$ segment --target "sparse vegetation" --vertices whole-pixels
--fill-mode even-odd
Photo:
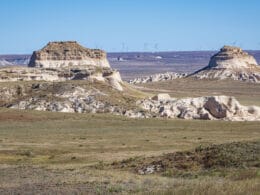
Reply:
[[[137,85],[140,87],[144,87],[145,88],[140,88],[142,91],[152,93],[169,93],[173,97],[179,98],[188,97],[197,97],[204,96],[221,95],[234,96],[241,104],[246,105],[255,105],[260,106],[260,85],[256,83],[249,83],[240,81],[228,80],[199,80],[192,78],[188,78],[184,79],[178,79],[170,81],[149,83]]]
[[[217,145],[211,145],[206,147],[198,146],[194,150],[165,154],[161,156],[134,159],[132,158],[118,162],[112,162],[111,167],[118,169],[129,170],[140,174],[161,174],[162,176],[188,178],[196,178],[203,175],[216,175],[224,177],[234,172],[241,172],[237,177],[239,178],[243,178],[257,177],[257,170],[260,166],[260,141],[255,142],[236,142]],[[242,171],[248,170],[245,172]]]
[[[254,122],[200,121],[161,119],[131,119],[124,117],[106,114],[76,114],[30,111],[25,111],[0,108],[0,193],[21,193],[25,191],[48,193],[73,193],[118,194],[130,193],[138,194],[256,194],[260,190],[259,179],[259,152],[260,122]],[[16,83],[1,83],[1,87],[15,88],[22,85],[18,94],[26,92],[30,96],[45,98],[59,98],[51,96],[51,92],[66,91],[76,86],[86,89],[98,89],[109,96],[96,96],[103,102],[107,102],[129,109],[135,106],[135,100],[161,92],[169,93],[174,97],[196,96],[225,94],[237,97],[244,104],[252,104],[259,105],[259,85],[230,81],[215,81],[203,82],[190,79],[184,79],[169,82],[165,82],[142,85],[140,89],[133,88],[127,84],[123,84],[128,90],[121,92],[112,89],[107,85],[99,82],[91,83],[84,81],[69,81],[65,83],[28,82]],[[138,171],[151,166],[157,170],[152,174],[141,175]],[[1,104],[12,103],[13,99],[8,102],[1,102]]]
[[[182,120],[150,119],[131,119],[123,117],[104,114],[74,114],[0,109],[0,137],[1,143],[0,158],[0,177],[1,184],[0,193],[21,193],[25,191],[48,193],[52,192],[63,193],[72,193],[119,194],[129,193],[140,194],[181,194],[185,193],[204,194],[242,194],[246,193],[255,194],[259,191],[259,168],[256,161],[248,166],[244,166],[245,158],[253,158],[254,148],[257,138],[260,137],[259,122],[196,121]],[[225,168],[212,165],[211,169],[197,170],[192,161],[181,161],[182,169],[173,169],[169,167],[162,173],[147,175],[139,175],[135,171],[142,159],[159,158],[168,154],[186,154],[186,151],[194,151],[194,154],[207,154],[219,160],[219,155],[226,161],[211,161],[217,164],[224,162],[236,162],[240,166]],[[106,165],[122,162],[133,166],[115,169]],[[222,146],[227,146],[232,142],[239,143],[243,141],[241,147],[231,144],[230,152],[226,153]],[[209,153],[205,153],[205,148],[209,148]],[[242,156],[233,155],[238,153]],[[12,186],[9,185],[12,180]],[[221,154],[228,154],[227,156]]]

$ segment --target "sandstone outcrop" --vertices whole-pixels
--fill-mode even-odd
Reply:
[[[254,57],[243,51],[241,48],[228,46],[224,46],[218,53],[212,56],[208,66],[190,75],[196,78],[203,79],[231,79],[259,83],[260,81],[260,67],[257,63]]]
[[[106,54],[104,51],[97,49],[91,49],[85,48],[77,43],[76,41],[69,41],[65,42],[52,42],[48,43],[45,47],[38,51],[33,52],[32,56],[29,63],[29,67],[50,68],[58,68],[78,66],[87,65],[102,67],[110,67],[109,63],[107,59]]]
[[[159,100],[148,99],[142,100],[137,103],[140,107],[152,113],[156,116],[171,118],[191,119],[214,120],[244,121],[253,121],[260,120],[260,107],[252,106],[242,106],[234,97],[222,96],[212,96],[208,97],[188,98],[179,99],[175,99]]]
[[[0,69],[0,82],[21,81],[56,81],[79,80],[85,80],[92,81],[96,80],[109,83],[112,87],[120,91],[123,90],[121,77],[118,71],[111,68],[107,59],[105,51],[94,49],[88,49],[81,46],[76,42],[69,41],[67,42],[51,42],[41,50],[34,52],[29,63],[28,67],[5,67]]]
[[[209,63],[209,68],[217,67],[220,68],[234,68],[232,69],[248,68],[251,66],[255,66],[258,64],[257,63],[254,57],[250,55],[246,52],[244,52],[241,48],[237,47],[228,46],[224,46],[220,51],[212,57]]]
[[[148,76],[144,77],[136,78],[132,80],[129,81],[130,84],[137,84],[153,82],[166,81],[182,78],[186,77],[188,75],[185,73],[179,73],[171,72],[167,72],[165,73],[161,73]]]

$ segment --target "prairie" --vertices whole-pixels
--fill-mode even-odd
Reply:
[[[205,147],[210,145],[237,142],[251,142],[259,140],[260,135],[259,122],[240,122],[181,120],[151,119],[130,119],[123,117],[104,114],[72,114],[4,109],[0,109],[0,193],[4,194],[29,192],[36,193],[73,193],[78,194],[82,193],[97,194],[123,194],[127,193],[142,194],[225,194],[257,194],[260,189],[259,167],[235,167],[211,170],[206,174],[199,174],[195,177],[176,176],[175,174],[158,174],[140,175],[132,171],[121,169],[115,169],[109,165],[129,159],[156,157],[169,153],[184,151],[191,151],[198,147]]]
[[[248,105],[256,105],[260,106],[260,85],[256,83],[252,83],[239,81],[229,80],[205,80],[207,79],[199,80],[195,79],[190,77],[191,78],[176,79],[176,80],[160,82],[155,82],[143,84],[139,84],[137,87],[141,90],[152,93],[169,93],[173,97],[179,98],[188,97],[210,96],[217,95],[221,95],[234,96],[241,104]]]

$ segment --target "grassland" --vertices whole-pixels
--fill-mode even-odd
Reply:
[[[149,175],[139,175],[131,171],[118,169],[107,169],[106,165],[126,159],[145,158],[180,151],[192,150],[196,147],[233,142],[258,141],[260,136],[260,122],[195,121],[183,120],[148,119],[130,119],[118,116],[98,114],[71,114],[0,109],[0,193],[3,194],[33,192],[31,193],[62,194],[81,194],[106,194],[115,193],[122,194],[127,193],[144,194],[257,194],[260,190],[259,168],[233,168],[222,171],[215,170],[207,174],[198,175],[198,177],[177,177],[170,175],[153,174]]]
[[[146,92],[153,93],[169,93],[173,97],[181,98],[184,97],[195,97],[204,96],[221,95],[234,96],[239,100],[241,104],[248,105],[256,105],[260,106],[260,85],[258,84],[239,81],[229,80],[199,80],[192,78],[188,78],[184,79],[178,79],[170,81],[160,82],[156,82],[144,84],[139,85],[139,89],[140,89]]]
[[[260,164],[259,160],[260,122],[238,122],[216,121],[153,119],[131,119],[124,117],[106,114],[74,114],[17,110],[0,108],[0,194],[130,194],[259,194],[260,188]],[[227,95],[234,96],[244,105],[260,105],[260,85],[256,84],[233,81],[203,81],[189,78],[165,82],[149,83],[137,86],[137,90],[125,83],[126,90],[121,93],[102,83],[89,84],[84,81],[72,81],[65,83],[54,83],[46,85],[46,90],[37,90],[30,93],[32,82],[23,82],[24,89],[29,96],[37,97],[52,98],[51,94],[60,90],[64,91],[69,90],[75,86],[80,86],[86,89],[96,88],[109,95],[101,100],[110,102],[128,108],[135,106],[136,99],[158,93],[168,93],[174,97],[193,97],[209,95]],[[137,174],[136,168],[160,162],[166,168],[161,172],[145,175]],[[0,86],[9,88],[16,87],[21,83],[1,83]],[[208,168],[201,162],[216,162],[224,166],[215,166]],[[10,101],[3,99],[2,105]],[[214,148],[206,151],[202,148]],[[230,162],[232,166],[228,166]]]

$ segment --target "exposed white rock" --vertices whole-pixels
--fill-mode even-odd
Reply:
[[[172,118],[193,119],[218,120],[243,121],[253,121],[260,120],[260,107],[252,106],[249,107],[240,105],[240,104],[234,97],[222,96],[214,96],[210,97],[187,98],[181,99],[157,100],[148,99],[142,100],[137,102],[138,105],[152,113],[157,114],[162,117]]]
[[[158,94],[153,97],[152,96],[152,100],[163,101],[172,100],[172,99],[169,94],[165,93],[162,93]]]
[[[60,90],[55,92],[52,94],[53,98],[47,99],[37,97],[33,97],[18,102],[11,105],[10,104],[10,108],[23,109],[38,110],[42,111],[65,112],[75,112],[80,113],[89,112],[93,113],[100,112],[109,112],[113,109],[111,105],[101,102],[96,99],[96,96],[105,96],[107,95],[96,89],[87,90],[81,87],[72,87],[74,88]],[[43,90],[45,86],[34,86],[34,88],[39,88],[39,90]]]
[[[138,170],[138,174],[142,175],[151,174],[158,171],[162,170],[162,166],[160,165],[150,165],[148,166],[142,167],[142,168]]]
[[[108,83],[114,88],[120,91],[123,90],[121,77],[118,71],[107,68],[98,68],[91,66],[86,67],[86,66],[81,67],[79,66],[76,68],[60,68],[52,69],[36,68],[18,67],[14,67],[0,68],[0,82],[5,82],[28,81],[56,81],[61,82],[59,81],[74,80],[86,80],[93,81],[95,80]]]
[[[182,78],[188,76],[186,75],[188,74],[184,73],[167,72],[165,73],[156,74],[144,77],[136,78],[132,80],[129,81],[130,84],[136,84],[152,82],[166,81],[171,80]]]
[[[234,97],[220,96],[190,98],[176,99],[172,98],[167,94],[159,94],[154,98],[138,100],[135,107],[128,109],[116,104],[104,100],[109,99],[110,93],[107,94],[93,87],[89,88],[85,88],[71,84],[65,85],[57,84],[56,87],[49,83],[38,83],[26,86],[22,85],[15,85],[12,87],[4,87],[0,89],[0,101],[6,107],[20,109],[27,109],[45,111],[61,112],[84,113],[112,113],[116,115],[121,115],[132,118],[143,118],[160,117],[171,118],[192,119],[215,120],[246,121],[260,121],[260,107],[254,106],[242,106]],[[41,94],[42,90],[45,93]]]
[[[143,112],[139,111],[140,109],[127,110],[120,106],[112,104],[108,101],[101,100],[98,98],[103,97],[102,99],[108,99],[109,95],[95,88],[87,89],[77,86],[60,86],[62,87],[54,91],[50,84],[46,83],[37,84],[33,84],[30,88],[26,89],[21,86],[14,87],[11,91],[10,88],[2,88],[0,91],[0,101],[5,101],[6,107],[10,108],[28,110],[48,111],[57,112],[84,113],[112,113],[116,115],[121,115],[126,116],[132,118],[146,118],[151,116]],[[43,96],[35,96],[27,97],[26,91],[31,92],[32,90],[36,91],[52,91],[52,94],[48,93]]]
[[[260,81],[260,67],[257,63],[254,57],[243,51],[239,47],[224,46],[219,52],[212,57],[210,61],[208,66],[190,75],[196,78],[203,79],[229,79],[259,83]]]
[[[113,72],[109,75],[106,76],[106,78],[112,87],[120,91],[124,91],[123,90],[122,84],[121,86],[122,81],[121,77],[118,71],[115,71]]]

